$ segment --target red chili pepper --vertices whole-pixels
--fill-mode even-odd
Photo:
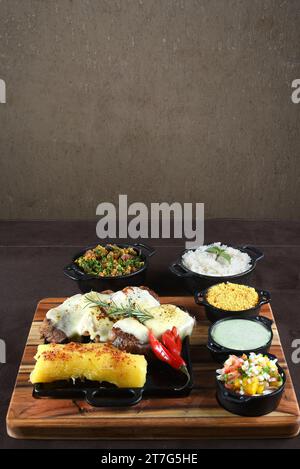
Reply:
[[[181,355],[182,343],[176,328],[176,334],[174,334],[173,330],[167,330],[162,336],[162,341],[165,346],[172,354]]]
[[[164,362],[168,364],[175,369],[179,370],[186,374],[188,378],[188,383],[190,379],[190,376],[185,362],[178,352],[177,348],[175,353],[170,350],[159,341],[154,335],[150,329],[149,331],[149,341],[153,352],[157,358]]]
[[[181,338],[176,327],[174,326],[173,325],[172,332],[174,336],[175,340],[179,353],[181,353],[182,349],[182,343]]]

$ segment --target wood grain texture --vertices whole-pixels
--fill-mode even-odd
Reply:
[[[184,305],[198,320],[191,339],[191,353],[194,377],[194,389],[188,398],[152,398],[144,399],[136,406],[125,408],[95,408],[80,400],[46,399],[33,399],[32,394],[32,386],[29,382],[29,374],[33,368],[37,345],[41,343],[39,336],[40,324],[49,309],[63,302],[66,298],[46,298],[38,304],[25,349],[7,416],[7,430],[10,437],[32,439],[131,439],[186,439],[209,438],[284,438],[296,436],[300,428],[300,413],[295,393],[283,352],[275,321],[273,325],[274,339],[271,352],[277,356],[280,364],[287,373],[286,389],[279,407],[274,413],[258,418],[247,418],[230,414],[219,406],[215,397],[215,371],[218,366],[212,359],[206,347],[209,323],[206,321],[203,307],[195,305],[193,297],[162,297],[160,302]],[[274,320],[270,305],[264,305],[261,313]]]

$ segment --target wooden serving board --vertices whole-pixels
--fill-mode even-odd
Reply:
[[[189,397],[181,398],[169,398],[159,397],[144,399],[136,406],[125,408],[95,408],[80,400],[36,399],[32,397],[32,386],[29,382],[29,375],[34,365],[34,357],[37,347],[41,342],[39,335],[39,327],[49,309],[63,302],[66,298],[49,298],[43,300],[38,304],[17,378],[7,417],[7,432],[13,438],[40,439],[161,439],[235,438],[283,438],[297,436],[300,428],[300,415],[297,400],[280,341],[275,322],[273,326],[274,340],[271,352],[277,356],[287,375],[286,389],[279,407],[276,411],[268,415],[256,418],[242,417],[231,414],[218,405],[215,395],[215,370],[219,367],[212,359],[206,347],[209,323],[206,321],[203,307],[195,305],[193,297],[162,297],[161,302],[185,306],[198,320],[191,339],[191,355],[193,363],[194,387]],[[262,314],[274,320],[272,310],[268,304],[262,307]]]

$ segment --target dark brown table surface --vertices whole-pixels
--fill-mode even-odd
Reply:
[[[112,442],[90,441],[23,441],[9,438],[6,433],[5,418],[21,357],[37,302],[43,297],[60,297],[72,295],[78,292],[76,284],[63,276],[62,267],[70,261],[72,255],[82,247],[98,242],[95,231],[96,222],[71,221],[52,221],[48,222],[32,221],[0,221],[0,283],[1,287],[0,314],[0,338],[5,340],[7,345],[7,363],[0,366],[0,448],[96,448],[100,449],[129,448],[206,448],[224,448],[228,447],[255,448],[300,448],[300,438],[285,440],[240,440],[160,441],[132,442],[116,441]],[[253,244],[262,250],[265,254],[264,260],[260,262],[253,277],[253,285],[270,290],[272,295],[272,304],[284,349],[299,400],[300,394],[300,365],[293,364],[291,360],[293,339],[300,337],[300,222],[277,221],[210,220],[205,222],[205,242],[220,241],[236,245]],[[157,248],[157,254],[152,258],[147,283],[160,294],[186,294],[181,282],[170,274],[167,267],[177,256],[183,248],[182,240],[153,240],[148,243]]]

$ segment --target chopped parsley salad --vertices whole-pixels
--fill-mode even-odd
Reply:
[[[231,355],[224,364],[223,368],[217,371],[217,379],[224,383],[226,389],[233,391],[241,395],[263,395],[271,393],[282,386],[283,382],[282,376],[280,374],[277,365],[277,359],[271,360],[268,356],[261,354],[250,353],[249,356],[245,355],[238,357],[234,355]]]
[[[116,245],[109,244],[105,246],[97,245],[96,247],[85,252],[85,254],[76,259],[75,262],[86,274],[93,275],[100,277],[112,277],[126,275],[136,272],[144,266],[144,262],[135,249],[131,247],[122,248]]]

